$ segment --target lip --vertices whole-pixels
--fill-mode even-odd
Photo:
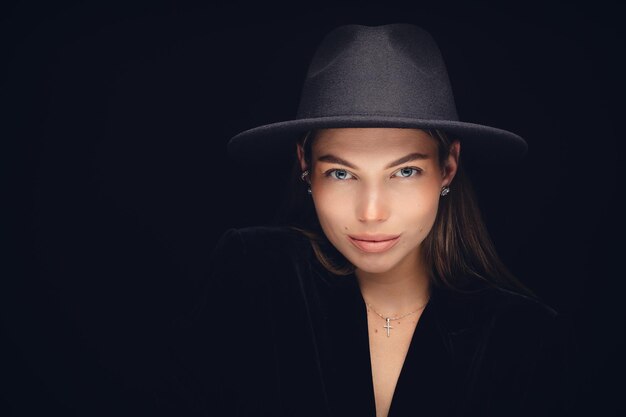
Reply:
[[[392,235],[370,235],[368,236],[348,236],[349,239],[354,246],[363,251],[369,253],[380,253],[388,250],[396,244],[399,240],[399,235],[394,236]]]
[[[381,234],[368,234],[370,235],[363,234],[365,235],[348,235],[353,239],[364,241],[382,241],[394,239],[400,236],[399,235]]]

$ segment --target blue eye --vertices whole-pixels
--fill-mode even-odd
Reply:
[[[327,171],[323,174],[327,177],[330,177],[334,179],[341,180],[346,179],[346,175],[350,175],[347,170],[341,169],[332,169]],[[340,173],[339,178],[331,175],[335,173]]]
[[[347,170],[343,169],[331,169],[323,173],[325,177],[329,177],[338,180],[342,180],[349,179],[351,178],[347,177],[352,175]],[[416,176],[420,174],[422,170],[416,167],[403,167],[396,173],[401,173],[401,178],[408,178]],[[336,173],[338,175],[332,175]],[[415,175],[412,174],[415,173]]]
[[[411,177],[413,172],[416,172],[416,176],[417,175],[421,173],[421,170],[415,167],[403,167],[397,172],[400,173],[405,173],[408,175],[401,175],[402,177],[407,178]]]

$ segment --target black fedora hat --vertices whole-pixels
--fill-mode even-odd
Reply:
[[[228,143],[228,154],[237,159],[255,160],[259,158],[279,160],[295,154],[295,141],[306,131],[325,128],[360,127],[398,127],[442,130],[461,141],[461,155],[466,160],[484,162],[514,162],[526,154],[527,144],[523,138],[506,130],[459,120],[447,70],[437,43],[427,31],[413,24],[398,23],[377,26],[351,25],[339,26],[326,35],[318,47],[309,65],[302,89],[296,119],[258,126],[233,136]]]

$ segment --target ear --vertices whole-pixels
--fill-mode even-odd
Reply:
[[[296,144],[297,155],[300,165],[302,172],[304,171],[308,168],[304,159],[304,151],[302,145],[299,143]]]
[[[460,153],[460,144],[459,140],[454,140],[451,144],[449,154],[445,161],[443,170],[442,175],[442,186],[449,186],[451,183],[458,169],[458,164]]]

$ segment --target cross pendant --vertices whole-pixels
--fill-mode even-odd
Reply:
[[[386,325],[384,326],[383,327],[387,329],[387,337],[391,336],[390,335],[390,329],[394,327],[390,326],[390,318],[386,318]]]

